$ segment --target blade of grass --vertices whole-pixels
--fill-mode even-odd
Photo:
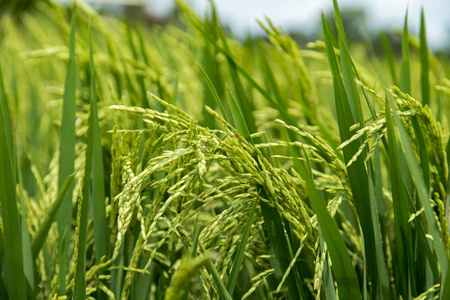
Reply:
[[[92,162],[92,141],[88,146],[85,170],[85,174],[83,185],[83,194],[78,204],[77,225],[77,235],[76,246],[74,255],[76,259],[75,281],[73,293],[74,295],[73,299],[78,300],[82,299],[82,300],[86,299],[86,256],[87,234],[87,229],[90,195],[90,178]],[[92,131],[88,135],[92,136]]]
[[[392,299],[391,294],[390,284],[389,277],[389,273],[384,254],[383,247],[383,237],[381,229],[380,214],[377,207],[378,203],[384,201],[382,200],[378,199],[382,197],[377,197],[377,192],[381,195],[380,189],[382,192],[382,186],[376,187],[376,184],[382,185],[378,178],[381,174],[381,170],[379,170],[377,175],[377,171],[373,172],[373,165],[368,163],[369,174],[370,178],[369,183],[369,194],[371,197],[370,201],[371,207],[372,217],[374,221],[373,225],[375,241],[381,241],[374,245],[376,254],[377,262],[377,267],[380,275],[378,281],[380,282],[377,286],[378,290],[377,293],[382,296],[385,300]]]
[[[430,202],[430,196],[424,180],[421,174],[419,165],[417,161],[406,131],[402,122],[396,111],[396,109],[390,97],[388,97],[389,104],[392,112],[394,123],[398,131],[402,146],[405,153],[405,157],[417,190],[418,197],[424,209],[425,217],[428,223],[427,232],[431,235],[436,253],[438,258],[438,262],[441,272],[441,277],[444,282],[447,275],[448,267],[448,259],[439,231]]]
[[[388,101],[386,101],[385,107],[386,115],[386,119],[389,147],[389,170],[391,181],[392,196],[394,211],[394,224],[396,240],[396,248],[398,265],[394,268],[397,273],[395,277],[396,279],[396,283],[397,295],[403,297],[404,299],[411,298],[411,287],[408,278],[412,278],[408,271],[412,271],[412,266],[408,264],[412,259],[410,256],[410,251],[407,250],[412,248],[412,235],[410,226],[408,221],[409,219],[410,213],[408,209],[406,190],[402,179],[399,155],[399,151],[392,118]]]
[[[440,299],[449,299],[450,297],[450,276],[445,277],[447,278],[441,280]]]
[[[2,278],[0,278],[0,295],[1,299],[8,299],[8,292],[4,282]]]
[[[22,177],[20,165],[20,161],[18,158],[16,161],[16,168],[19,180],[18,185],[18,189],[20,201],[20,208],[21,212],[20,219],[21,230],[22,244],[22,253],[24,269],[24,274],[26,278],[27,282],[30,287],[35,287],[34,268],[35,265],[33,261],[30,234],[28,228],[27,214],[24,196],[23,178]],[[20,157],[18,155],[17,144],[15,148],[15,153],[16,157]],[[31,295],[27,296],[30,297]]]
[[[375,250],[373,246],[376,242],[374,238],[374,233],[369,191],[368,182],[368,176],[364,161],[363,153],[357,160],[347,167],[347,170],[354,201],[363,233],[365,256],[367,260],[365,263],[371,266],[377,266],[377,262]],[[341,77],[333,47],[329,37],[332,35],[330,26],[323,15],[322,16],[324,35],[328,59],[332,73],[335,96],[336,109],[338,120],[339,130],[342,142],[349,140],[354,133],[349,128],[358,122],[353,118],[349,102],[342,78]],[[346,162],[349,162],[358,150],[361,142],[356,140],[343,149]],[[373,292],[376,292],[376,282],[378,279],[378,268],[369,268],[370,275],[374,288]]]
[[[37,232],[33,237],[32,242],[32,250],[33,258],[36,259],[46,239],[48,233],[59,209],[61,204],[64,200],[69,188],[72,184],[74,178],[74,174],[70,174],[65,180],[63,185],[59,191],[57,197],[48,211],[45,218],[42,222]]]
[[[353,70],[353,64],[347,45],[345,38],[345,33],[343,29],[337,24],[341,24],[339,17],[337,17],[335,23],[338,29],[340,57],[340,60],[342,68],[342,78],[347,97],[347,100],[353,116],[353,120],[357,121],[362,128],[364,125],[364,117],[362,111],[361,103],[355,82],[355,76]],[[340,15],[336,3],[335,6],[336,17]],[[335,4],[336,0],[333,0]]]
[[[75,49],[76,11],[76,0],[73,6],[71,21],[71,27],[69,43],[69,59],[63,99],[63,106],[59,155],[58,185],[60,189],[63,185],[66,178],[74,172],[75,152],[75,143],[76,139],[75,130],[76,92],[76,72]],[[61,209],[57,213],[57,219],[59,236],[60,243],[64,243],[64,247],[59,248],[69,251],[72,212],[72,191],[73,187],[70,187],[68,192],[67,192],[61,205]],[[59,258],[59,291],[60,295],[65,295],[66,283],[66,272],[68,260],[67,251],[64,256]],[[67,229],[68,233],[63,240],[63,234]]]
[[[101,139],[98,115],[98,111],[96,85],[96,76],[92,46],[92,39],[90,34],[89,42],[91,79],[90,88],[90,98],[91,103],[89,123],[89,128],[92,128],[92,140],[93,145],[92,160],[92,206],[94,229],[94,236],[95,258],[97,264],[99,264],[102,257],[108,254],[108,239],[109,233],[106,218],[105,193]]]
[[[205,43],[202,50],[203,52],[203,57],[202,64],[206,70],[204,73],[210,74],[212,78],[211,83],[213,80],[216,85],[220,82],[217,80],[220,76],[218,70],[218,64],[215,59],[217,54],[215,48],[211,45],[209,43]],[[203,104],[213,108],[215,107],[215,103],[214,96],[207,92],[210,88],[205,80],[203,87],[204,91],[203,96]],[[215,124],[215,118],[205,110],[203,110],[203,115],[206,126],[210,128],[214,128]],[[204,27],[206,31],[214,30],[216,28],[211,24],[215,24],[214,19],[211,23],[206,15],[205,16]],[[214,14],[210,18],[215,18]]]
[[[334,278],[337,284],[339,299],[361,299],[361,296],[357,277],[343,239],[340,233],[337,225],[327,210],[325,203],[320,193],[317,189],[315,185],[308,156],[304,149],[302,155],[304,162],[297,159],[294,160],[295,169],[299,172],[305,182],[309,199],[313,210],[316,214],[321,233],[327,245],[328,252],[331,259]]]
[[[430,95],[429,60],[428,46],[426,32],[425,17],[423,8],[422,7],[421,14],[420,37],[420,51],[421,73],[421,80],[422,102],[423,105],[430,105]]]
[[[111,270],[111,274],[110,287],[111,290],[114,294],[116,299],[120,299],[121,292],[122,288],[122,280],[124,272],[124,244],[122,243],[120,247],[118,256],[117,257],[113,263],[113,270]]]
[[[19,213],[17,205],[16,184],[16,170],[13,129],[12,122],[7,100],[3,79],[3,75],[0,68],[0,194],[1,214],[3,227],[6,270],[8,281],[7,285],[8,293],[10,299],[26,299],[26,283],[23,266],[22,245],[20,226]]]
[[[381,30],[380,37],[381,41],[386,60],[388,64],[390,73],[391,74],[391,78],[394,85],[398,85],[396,73],[395,69],[395,65],[394,58],[391,46],[388,38],[385,32]]]
[[[220,277],[220,275],[214,265],[210,258],[208,256],[208,261],[206,265],[208,270],[213,278],[214,281],[216,285],[216,288],[218,292],[221,299],[228,300],[232,300],[232,298],[228,292],[225,285]],[[203,253],[203,255],[206,255],[207,251],[206,250],[200,241],[199,240],[199,245]]]
[[[325,286],[325,291],[326,299],[331,300],[335,300],[337,299],[336,294],[336,289],[334,288],[334,284],[333,279],[331,265],[330,267],[328,256],[329,258],[329,254],[326,254],[326,258],[324,262],[324,271],[323,278]]]
[[[242,136],[245,139],[250,143],[253,144],[253,141],[250,135],[250,133],[245,119],[240,108],[240,107],[227,85],[227,91],[228,99],[233,117],[235,123],[238,131]]]
[[[95,72],[94,72],[92,47],[91,28],[89,24],[89,41],[90,63],[91,70],[90,103],[90,112],[88,121],[89,123],[87,137],[87,147],[86,154],[82,195],[78,205],[79,205],[77,217],[77,244],[75,256],[76,256],[75,285],[74,283],[74,300],[82,300],[86,299],[86,257],[87,235],[87,231],[89,208],[91,195],[93,164],[94,142],[94,131],[99,131],[98,126],[98,121],[95,85]],[[103,226],[106,226],[106,218],[104,222]],[[106,227],[105,227],[101,228],[103,232]],[[97,200],[103,201],[101,198]],[[101,141],[98,139],[97,143]]]
[[[209,77],[200,65],[198,65],[198,69],[199,68],[210,91],[215,101],[221,112],[223,117],[226,121],[230,123],[230,118],[229,118],[216,90]]]
[[[350,107],[354,116],[354,120],[359,122],[360,126],[364,127],[364,118],[362,110],[362,106],[355,81],[355,79],[362,82],[355,65],[354,64],[348,49],[348,43],[346,37],[342,19],[341,18],[340,11],[336,0],[333,0],[333,2],[335,13],[335,25],[337,29],[339,39],[339,48],[341,52],[340,54],[344,85]],[[361,90],[372,117],[375,121],[378,119],[373,106],[369,99],[365,90],[361,86]],[[331,34],[327,36],[332,39],[335,36]]]
[[[241,240],[238,248],[236,254],[232,267],[228,280],[227,285],[227,289],[230,295],[233,295],[234,290],[237,280],[239,272],[242,262],[244,258],[245,250],[247,242],[250,232],[251,226],[253,222],[253,218],[255,213],[258,201],[254,201],[254,203],[249,214],[247,222],[243,232]]]
[[[283,275],[288,268],[293,256],[286,231],[283,225],[283,221],[277,209],[271,207],[266,203],[261,200],[260,202],[261,212],[264,219],[264,225],[271,245],[267,247],[273,247],[280,270]],[[292,273],[285,279],[289,290],[290,297],[293,299],[302,299],[305,297],[301,297],[301,286],[296,277],[297,274],[292,275]],[[258,187],[258,191],[262,198],[268,199],[269,197],[262,187]]]
[[[409,39],[408,24],[408,11],[407,11],[405,16],[403,33],[402,40],[402,56],[403,60],[402,64],[400,84],[400,89],[405,93],[411,94],[410,63]]]
[[[195,228],[192,244],[190,251],[190,258],[192,259],[196,257],[197,255],[197,249],[199,244],[198,242],[201,229],[200,225],[197,224],[198,220],[199,219],[196,219],[194,228]],[[182,298],[184,300],[188,300],[189,298],[189,292],[192,281],[191,281],[186,289],[186,290]]]

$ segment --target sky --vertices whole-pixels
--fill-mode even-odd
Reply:
[[[275,25],[280,26],[288,30],[298,28],[307,32],[314,30],[320,21],[322,11],[326,13],[331,11],[332,0],[215,0],[219,15],[223,21],[232,28],[234,34],[243,36],[246,32],[263,33],[256,19],[264,20],[265,16],[269,17]],[[429,44],[431,48],[437,49],[450,46],[450,16],[450,0],[345,0],[337,0],[341,9],[358,7],[366,11],[368,29],[378,31],[382,29],[402,29],[405,15],[408,8],[408,25],[411,32],[418,34],[420,23],[420,9],[424,7]],[[171,6],[173,2],[166,0],[144,0],[147,6],[162,12]],[[201,14],[209,7],[209,0],[185,0],[193,6],[195,10]]]

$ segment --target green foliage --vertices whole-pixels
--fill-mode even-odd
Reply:
[[[184,2],[178,1],[178,21],[163,28],[128,23],[101,16],[80,1],[69,11],[48,1],[30,1],[32,9],[3,11],[0,21],[0,42],[0,202],[1,210],[0,255],[0,299],[150,299],[409,299],[448,298],[450,287],[448,272],[450,237],[448,225],[449,163],[448,98],[450,94],[450,80],[443,78],[450,68],[445,60],[440,61],[428,50],[424,13],[422,13],[419,39],[410,34],[406,17],[403,32],[401,57],[396,57],[385,35],[381,36],[386,57],[368,58],[374,52],[348,42],[337,1],[334,6],[333,24],[323,16],[323,41],[308,44],[308,49],[300,49],[291,38],[269,21],[259,22],[268,35],[268,40],[248,40],[244,45],[226,33],[212,4],[210,15],[201,20]]]

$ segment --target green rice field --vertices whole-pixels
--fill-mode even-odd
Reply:
[[[342,299],[450,299],[449,170],[450,67],[449,56],[434,54],[427,46],[426,16],[403,15],[404,29],[396,34],[402,45],[396,48],[387,34],[382,33],[380,54],[369,40],[349,43],[336,0],[332,16],[322,16],[322,31],[317,40],[300,47],[289,35],[268,19],[259,21],[268,38],[237,40],[223,27],[212,3],[209,15],[198,17],[184,1],[177,1],[176,19],[168,24],[151,26],[101,15],[80,0],[67,8],[46,0],[13,0],[0,3],[0,299],[153,299],[158,300],[217,299]],[[408,17],[422,20],[418,36],[409,33]]]

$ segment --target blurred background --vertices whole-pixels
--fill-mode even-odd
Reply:
[[[338,0],[345,22],[346,31],[352,39],[359,40],[368,35],[373,37],[377,36],[380,30],[391,32],[402,28],[406,12],[408,9],[409,27],[410,32],[417,34],[419,29],[420,17],[420,12],[423,7],[425,13],[429,45],[432,50],[442,52],[449,52],[450,44],[450,19],[447,14],[450,10],[450,0]],[[222,22],[230,29],[234,36],[241,39],[250,36],[257,37],[264,36],[264,32],[256,21],[268,17],[278,26],[282,27],[300,43],[317,39],[320,35],[321,30],[320,21],[322,11],[327,15],[331,15],[332,0],[216,0],[215,4]],[[171,0],[85,0],[90,4],[103,12],[119,16],[124,14],[130,18],[143,18],[149,23],[164,23],[169,21],[175,12],[175,1]],[[207,13],[210,7],[209,0],[185,0],[201,15]],[[71,2],[67,0],[56,0],[60,2]]]

